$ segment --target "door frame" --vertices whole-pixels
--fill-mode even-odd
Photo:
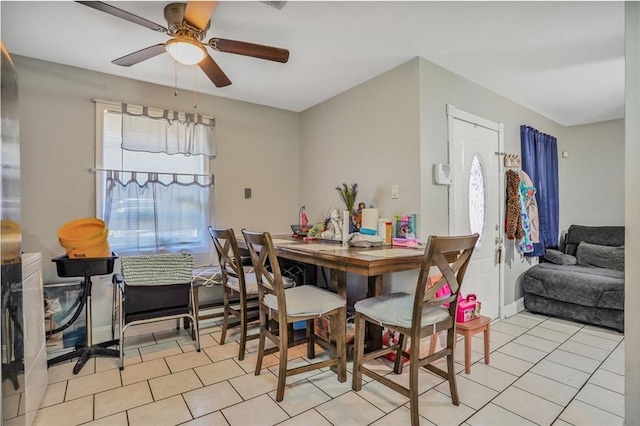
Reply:
[[[498,132],[498,148],[494,155],[501,157],[504,155],[504,124],[500,122],[494,122],[457,108],[450,104],[446,104],[447,126],[448,161],[450,165],[453,158],[452,149],[454,134],[454,120],[460,120]],[[500,157],[498,164],[498,197],[499,202],[498,211],[498,221],[499,230],[498,235],[504,236],[505,204],[504,196],[500,195],[505,193],[504,171],[504,164]],[[505,319],[505,303],[504,299],[505,273],[504,262],[499,262],[499,290],[498,319]],[[454,208],[454,202],[452,194],[451,184],[447,189],[449,211],[448,209],[449,234],[453,234]],[[504,240],[501,244],[502,251],[504,259]],[[454,185],[457,178],[454,175]]]

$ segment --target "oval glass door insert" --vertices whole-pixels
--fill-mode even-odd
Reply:
[[[479,245],[482,240],[485,227],[486,209],[486,174],[482,162],[476,153],[473,158],[469,173],[469,213],[470,229],[471,233],[478,233],[480,236],[477,245]]]

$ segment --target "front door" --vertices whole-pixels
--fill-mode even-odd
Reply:
[[[501,146],[502,124],[492,122],[448,106],[449,154],[453,182],[450,188],[450,235],[460,235],[478,232],[480,236],[469,265],[461,291],[466,295],[474,293],[482,304],[482,314],[493,319],[498,318],[502,311],[503,295],[498,251],[502,243],[500,180],[499,154]]]

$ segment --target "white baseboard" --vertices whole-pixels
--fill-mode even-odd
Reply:
[[[504,306],[504,310],[503,311],[506,318],[507,318],[516,314],[519,312],[523,311],[525,309],[524,304],[524,298],[519,298],[513,302],[508,305]]]
[[[104,327],[93,328],[93,332],[92,339],[93,342],[104,342],[110,340],[111,340],[111,327],[109,326],[102,326]]]

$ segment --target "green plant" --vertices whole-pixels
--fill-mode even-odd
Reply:
[[[343,182],[342,187],[338,186],[335,188],[339,193],[341,198],[345,204],[347,210],[352,213],[354,212],[354,207],[357,196],[358,191],[358,187],[357,183],[354,183],[350,186]]]

